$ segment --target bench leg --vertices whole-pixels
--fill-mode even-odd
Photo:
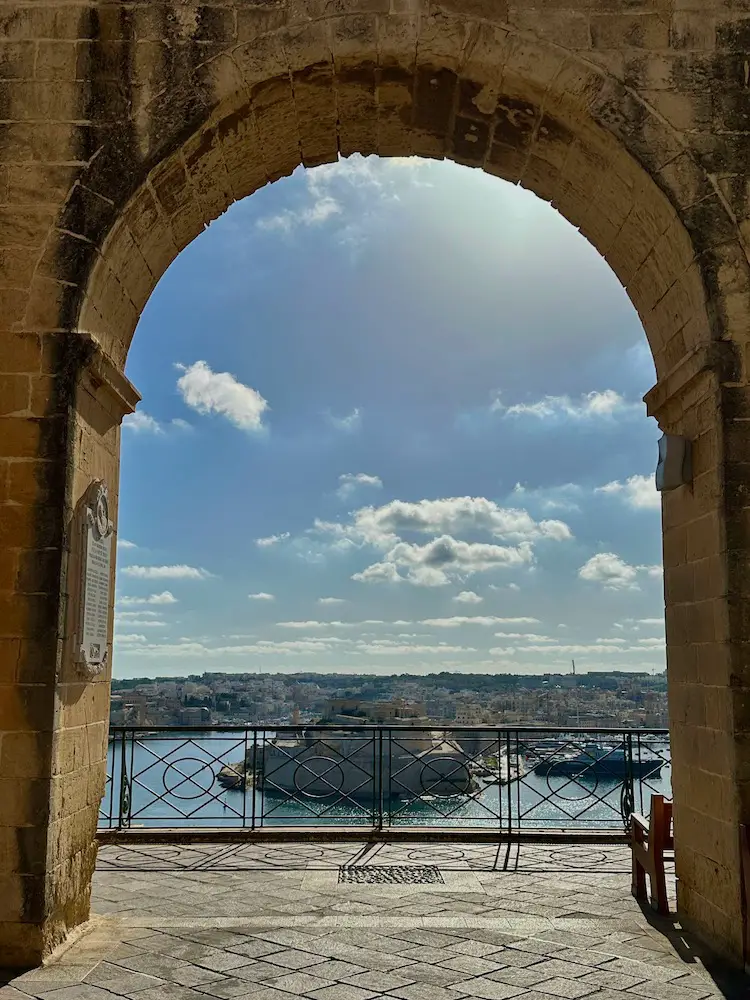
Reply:
[[[632,872],[631,893],[636,899],[643,900],[648,900],[646,877],[645,870],[637,859],[635,850],[632,850]],[[634,829],[631,834],[634,844],[643,845],[643,840],[638,829]]]
[[[667,894],[663,852],[655,852],[653,876],[651,880],[652,890],[652,905],[659,914],[665,916],[669,915],[669,907]]]

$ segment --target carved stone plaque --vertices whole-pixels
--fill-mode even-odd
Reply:
[[[108,490],[105,483],[97,480],[89,489],[83,513],[81,566],[82,570],[78,660],[80,668],[89,677],[96,676],[105,668],[108,654],[108,644],[113,526],[109,518]]]

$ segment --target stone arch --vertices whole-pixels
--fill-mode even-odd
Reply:
[[[638,310],[661,376],[700,346],[726,336],[731,325],[731,299],[748,294],[748,270],[740,233],[712,180],[663,117],[603,68],[523,32],[459,17],[381,19],[360,15],[255,38],[252,58],[242,63],[237,52],[223,52],[197,69],[194,80],[211,80],[215,103],[186,137],[181,133],[150,138],[130,194],[122,207],[97,211],[97,228],[87,246],[67,255],[63,235],[57,255],[85,274],[85,281],[67,288],[76,329],[91,334],[118,365],[123,363],[139,314],[159,277],[181,249],[235,201],[302,165],[316,165],[350,153],[447,157],[523,185],[552,204],[590,240],[612,267]],[[97,161],[80,180],[81,189],[97,191]]]
[[[747,367],[750,213],[745,20],[730,11],[706,13],[700,0],[633,9],[631,0],[567,0],[564,6],[519,0],[277,0],[273,3],[93,0],[84,4],[9,4],[0,17],[3,123],[0,133],[0,378],[0,673],[1,781],[12,783],[16,805],[0,819],[0,867],[17,910],[0,928],[0,964],[33,964],[86,917],[106,740],[107,682],[85,683],[75,671],[66,619],[71,512],[94,478],[106,478],[116,500],[120,419],[137,397],[121,374],[137,319],[156,282],[178,253],[233,201],[295,170],[356,152],[449,157],[528,187],[557,207],[600,251],[627,289],[646,330],[660,380],[646,400],[663,427],[691,438],[694,482],[664,499],[664,558],[681,917],[733,958],[742,959],[745,914],[737,827],[750,823],[750,676],[746,651],[750,646],[750,520],[748,510],[750,389]],[[14,743],[26,750],[23,770],[5,749]]]

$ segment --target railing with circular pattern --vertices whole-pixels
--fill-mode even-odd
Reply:
[[[489,830],[504,836],[549,830],[623,832],[632,811],[647,812],[651,793],[671,794],[671,757],[667,730],[542,728],[533,727],[316,726],[180,727],[112,727],[110,734],[106,791],[100,809],[100,829],[218,828],[351,827],[376,833],[398,827]]]

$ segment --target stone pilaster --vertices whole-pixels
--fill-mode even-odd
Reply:
[[[86,338],[57,335],[3,334],[0,338],[0,437],[5,448],[0,463],[0,968],[37,965],[74,927],[88,918],[91,876],[96,856],[95,833],[98,804],[104,786],[109,677],[86,683],[75,666],[70,634],[76,611],[67,601],[74,582],[68,577],[76,503],[91,478],[107,478],[116,497],[120,419],[136,405],[137,393]]]
[[[678,908],[681,921],[715,948],[736,962],[743,961],[745,915],[740,857],[740,825],[750,820],[747,778],[750,774],[749,705],[747,662],[749,579],[748,575],[750,462],[744,413],[750,414],[750,388],[737,384],[738,360],[733,345],[719,342],[689,355],[646,396],[648,407],[664,431],[685,435],[692,443],[693,483],[663,495],[663,523],[668,685],[672,755]],[[743,447],[749,462],[741,461]]]

